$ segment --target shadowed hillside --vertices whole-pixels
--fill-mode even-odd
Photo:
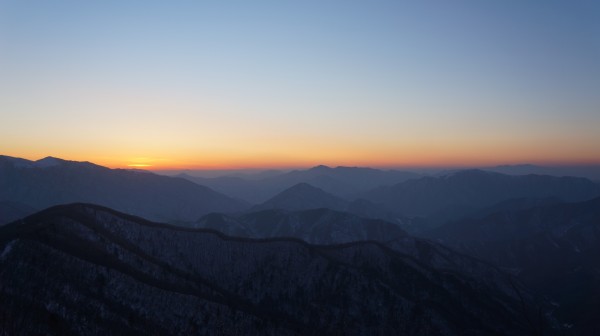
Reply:
[[[419,335],[429,334],[444,335],[517,335],[532,334],[545,327],[543,322],[529,320],[533,307],[522,289],[495,287],[466,274],[429,266],[410,255],[396,251],[375,242],[362,242],[328,246],[316,246],[290,239],[253,240],[229,238],[213,231],[186,229],[153,223],[97,206],[77,204],[52,208],[0,228],[0,326],[9,333],[61,335],[78,334],[95,335],[118,334],[204,334],[209,333],[259,335],[388,334]]]

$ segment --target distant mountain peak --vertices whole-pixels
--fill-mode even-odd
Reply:
[[[465,169],[456,171],[452,173],[452,175],[469,174],[487,174],[488,172],[484,170],[475,168],[471,169]]]
[[[331,170],[332,168],[328,166],[324,165],[319,165],[314,167],[309,169],[309,170],[314,171],[323,171],[323,172]]]
[[[305,182],[300,182],[302,183],[298,183],[285,190],[284,192],[295,191],[319,191],[325,193],[322,189],[315,187]]]
[[[45,168],[49,167],[58,166],[69,161],[58,158],[50,156],[40,159],[36,161],[32,161],[20,158],[1,155],[0,158],[7,162],[10,162],[14,167],[27,168]]]
[[[533,164],[524,163],[526,164],[512,164],[500,165],[493,167],[496,168],[539,168],[541,167]]]
[[[38,168],[44,168],[56,166],[60,165],[66,162],[65,160],[50,156],[48,156],[42,159],[41,159],[34,162],[34,166]]]
[[[466,170],[461,170],[450,173],[444,176],[447,177],[467,177],[486,176],[500,176],[505,174],[503,174],[498,173],[484,170],[480,169],[464,169]]]
[[[347,205],[345,201],[319,188],[313,186],[307,183],[301,182],[283,191],[262,204],[255,207],[254,210],[273,209],[302,210],[318,208],[344,209]]]
[[[331,194],[326,192],[323,190],[308,183],[302,182],[297,184],[296,184],[289,188],[283,191],[279,194],[272,198],[273,200],[277,198],[283,198],[288,197],[294,195],[301,195],[304,197],[319,197],[338,198]]]
[[[26,159],[8,156],[2,155],[0,155],[0,163],[3,162],[9,163],[11,165],[15,167],[28,167],[32,165],[34,163],[31,161]]]

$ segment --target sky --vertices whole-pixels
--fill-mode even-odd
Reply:
[[[546,164],[600,164],[600,1],[511,0],[499,1],[462,0],[375,1],[260,1],[60,1],[0,0],[0,154],[35,159],[50,155],[72,160],[90,161],[111,167],[145,167],[155,169],[219,169],[309,167],[317,164],[384,167],[436,167],[527,163]]]

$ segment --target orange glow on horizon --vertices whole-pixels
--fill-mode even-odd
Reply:
[[[534,164],[544,166],[600,165],[600,160],[529,160],[525,159],[519,160],[502,160],[467,158],[463,158],[452,160],[438,160],[431,158],[421,157],[420,160],[373,160],[363,159],[329,160],[325,158],[318,160],[272,160],[254,161],[232,160],[214,161],[210,160],[200,163],[196,160],[184,161],[153,165],[147,164],[130,164],[126,167],[145,168],[158,171],[181,170],[234,170],[253,169],[257,170],[264,169],[305,169],[321,165],[332,167],[344,166],[349,167],[369,167],[383,169],[449,168],[487,167],[503,165]],[[123,163],[97,163],[110,168],[123,168]]]
[[[600,164],[600,157],[590,148],[583,148],[578,151],[562,151],[560,156],[551,151],[557,147],[540,150],[532,145],[519,148],[478,143],[474,144],[454,143],[443,146],[430,144],[389,146],[371,147],[367,144],[361,146],[350,144],[345,146],[323,145],[319,147],[311,143],[304,145],[290,145],[287,151],[282,149],[263,152],[256,150],[252,153],[245,153],[228,149],[222,151],[214,150],[203,153],[186,150],[178,151],[158,149],[155,156],[149,151],[141,151],[141,156],[127,155],[126,151],[117,151],[103,150],[91,155],[91,151],[82,152],[76,151],[71,153],[53,150],[46,151],[18,152],[6,152],[2,154],[35,161],[50,155],[67,160],[78,161],[87,161],[110,168],[135,168],[159,171],[180,170],[300,169],[307,168],[319,165],[357,167],[369,167],[385,169],[446,168],[488,167],[500,165],[523,164],[535,164],[544,166],[595,165]]]
[[[423,156],[417,159],[376,160],[371,158],[367,159],[353,159],[333,160],[325,158],[309,160],[296,159],[280,160],[206,160],[202,162],[195,160],[165,160],[161,163],[154,164],[146,163],[133,163],[129,160],[104,160],[100,158],[52,156],[74,161],[87,161],[113,169],[120,168],[132,168],[149,169],[158,171],[181,170],[231,170],[254,169],[300,169],[313,167],[319,165],[325,165],[331,167],[343,166],[350,167],[368,167],[384,169],[437,168],[460,168],[520,164],[535,164],[545,166],[596,165],[600,164],[600,160],[591,160],[587,159],[573,160],[537,160],[517,159],[507,160],[487,158],[470,158],[466,157],[453,159],[446,157],[440,158]],[[31,157],[7,154],[11,156],[20,157],[35,161],[43,157]]]
[[[152,167],[152,165],[148,164],[129,164],[126,166],[134,168],[143,168]]]

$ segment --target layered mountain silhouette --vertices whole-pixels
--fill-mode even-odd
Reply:
[[[238,176],[224,176],[212,178],[193,177],[185,173],[179,176],[202,185],[208,186],[218,191],[231,196],[243,199],[254,204],[262,203],[288,188],[301,183],[306,183],[321,189],[340,198],[353,199],[359,194],[381,186],[396,184],[420,176],[416,173],[394,170],[381,170],[369,168],[353,167],[339,167],[333,168],[322,165],[305,170],[295,170],[290,172],[277,174],[269,174],[262,178],[246,178]]]
[[[593,181],[600,181],[600,165],[594,165],[564,166],[541,166],[529,164],[520,164],[516,165],[499,165],[501,166],[483,168],[481,169],[511,175],[525,175],[534,174],[541,175],[564,176],[584,177]]]
[[[0,327],[8,333],[59,335],[153,334],[302,335],[346,334],[459,335],[517,335],[551,333],[550,325],[524,288],[492,267],[441,247],[433,254],[435,244],[414,240],[406,244],[399,238],[396,250],[373,241],[326,246],[311,245],[295,239],[252,240],[228,237],[214,231],[189,229],[154,223],[98,206],[74,204],[51,208],[0,228]]]
[[[246,214],[235,217],[222,214],[210,214],[203,217],[194,225],[195,227],[213,229],[231,236],[253,238],[291,237],[315,244],[336,244],[359,241],[371,240],[386,242],[408,236],[398,225],[377,219],[367,219],[343,212],[321,208],[317,209],[298,211],[272,210],[265,210]]]
[[[344,211],[348,206],[349,202],[324,191],[307,183],[300,183],[281,192],[263,203],[252,208],[253,211],[271,209],[298,210],[303,210],[321,208],[325,208]]]
[[[318,209],[299,211],[267,210],[235,216],[220,214],[208,214],[195,223],[193,227],[216,230],[232,237],[255,238],[259,239],[272,238],[296,238],[311,244],[326,245],[331,245],[356,242],[375,241],[402,254],[409,255],[424,264],[437,269],[441,269],[471,276],[493,287],[504,288],[511,288],[515,285],[510,282],[510,277],[487,264],[467,255],[458,253],[446,247],[428,240],[412,237],[405,232],[397,225],[382,220],[362,218],[351,214],[322,208]]]
[[[68,161],[50,157],[37,161],[30,161],[22,159],[0,156],[0,200],[14,202],[35,209],[42,209],[55,205],[74,202],[90,202],[107,206],[129,213],[152,219],[166,221],[193,221],[205,214],[212,212],[230,212],[242,210],[247,207],[244,202],[236,200],[205,187],[183,179],[157,175],[149,172],[111,169],[86,162]],[[0,220],[5,221],[7,217]]]
[[[466,170],[439,177],[426,177],[411,180],[391,186],[378,188],[362,196],[376,204],[381,204],[389,209],[408,216],[435,216],[441,212],[440,218],[459,218],[465,214],[480,208],[486,207],[505,200],[517,198],[544,198],[553,197],[568,201],[581,201],[600,196],[600,185],[584,178],[534,175],[511,176],[497,173],[478,170]]]
[[[556,302],[556,315],[571,324],[577,335],[595,335],[600,329],[598,318],[600,312],[600,197],[585,202],[544,204],[525,209],[507,209],[490,214],[481,218],[472,218],[450,223],[429,232],[428,236],[461,251],[487,260],[512,271],[531,288],[535,288],[540,293],[546,295]]]
[[[25,330],[31,334],[67,334],[146,333],[175,334],[219,332],[225,334],[330,334],[335,331],[388,334],[400,329],[402,334],[462,334],[461,330],[471,330],[473,334],[552,334],[560,321],[562,332],[592,336],[600,328],[594,316],[600,315],[598,270],[600,250],[600,185],[583,178],[530,175],[512,176],[477,170],[458,171],[435,177],[419,177],[365,191],[371,185],[400,177],[395,173],[367,169],[319,166],[305,171],[221,178],[239,186],[240,180],[257,193],[279,191],[253,207],[213,190],[184,179],[161,176],[146,171],[110,169],[87,162],[73,162],[50,157],[36,161],[0,156],[0,224],[17,220],[0,228],[0,294],[9,301],[0,305],[0,326],[6,330]],[[81,204],[51,208],[18,221],[39,209],[71,202],[92,202],[158,221],[178,222],[186,228],[152,223],[99,206]],[[173,311],[158,318],[161,305],[142,298],[153,297]],[[373,173],[371,181],[347,182]],[[88,321],[98,310],[103,312],[96,321]],[[87,302],[78,313],[77,303]],[[34,290],[49,285],[50,291]],[[410,236],[417,231],[424,239]],[[34,321],[28,330],[25,321]],[[541,294],[547,301],[533,298]],[[15,279],[30,279],[21,284]]]
[[[289,188],[276,195],[263,203],[255,206],[248,210],[250,212],[275,209],[293,211],[316,209],[324,208],[343,212],[367,218],[382,219],[396,224],[402,226],[406,226],[413,223],[414,220],[404,217],[386,209],[367,200],[359,199],[353,201],[349,201],[328,193],[321,189],[306,183],[300,183]]]
[[[0,201],[0,225],[2,225],[16,220],[37,212],[34,208],[22,203],[10,201]]]

